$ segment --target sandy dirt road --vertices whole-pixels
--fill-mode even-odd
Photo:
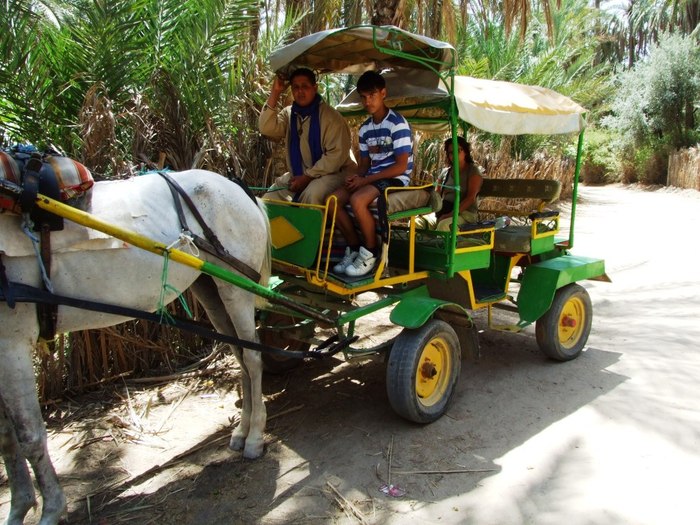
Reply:
[[[267,454],[260,461],[245,461],[225,448],[237,395],[224,360],[211,376],[139,391],[131,387],[129,399],[117,405],[91,397],[65,406],[62,422],[49,421],[51,450],[70,501],[68,523],[249,524],[316,523],[566,525],[617,524],[700,524],[700,270],[697,266],[700,192],[664,189],[652,190],[610,186],[582,188],[574,253],[605,258],[612,283],[586,282],[594,308],[593,330],[586,351],[572,363],[551,363],[538,351],[532,327],[519,334],[486,332],[481,335],[481,359],[464,361],[458,391],[446,416],[430,426],[415,426],[396,417],[387,403],[382,363],[330,361],[310,364],[286,376],[266,378],[264,386],[269,414]],[[392,334],[392,327],[380,317],[362,333],[375,342]],[[394,498],[381,492],[379,486],[389,481],[405,494]],[[6,484],[0,485],[0,516],[7,513],[9,495]],[[30,515],[26,523],[37,523],[39,512]],[[485,317],[476,315],[481,328]]]

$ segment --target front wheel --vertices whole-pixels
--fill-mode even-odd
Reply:
[[[408,420],[418,423],[431,423],[443,415],[455,391],[461,368],[460,347],[458,338],[451,326],[440,320],[432,319],[418,329],[404,329],[394,343],[388,358],[387,371],[387,392],[390,404],[397,414]]]
[[[587,291],[580,285],[573,283],[557,290],[550,308],[536,323],[536,339],[541,350],[546,356],[559,361],[567,361],[578,357],[585,345],[590,333],[592,322],[592,307],[590,298]]]

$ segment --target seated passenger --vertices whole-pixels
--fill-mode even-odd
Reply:
[[[364,107],[371,116],[361,125],[359,132],[360,161],[356,173],[347,178],[344,186],[333,192],[337,199],[336,223],[348,244],[344,258],[334,266],[334,273],[353,277],[364,276],[373,270],[379,258],[381,248],[378,244],[374,219],[369,208],[373,201],[390,186],[408,186],[413,166],[413,147],[411,130],[406,119],[385,105],[387,92],[384,78],[377,72],[367,71],[358,79],[357,88]],[[362,235],[361,239],[344,207],[349,201]]]
[[[264,195],[265,199],[288,200],[309,204],[323,205],[329,194],[343,186],[346,177],[356,171],[356,164],[351,149],[351,136],[348,124],[338,111],[323,101],[319,94],[315,74],[307,68],[299,68],[292,73],[288,81],[276,75],[269,96],[259,116],[259,128],[262,134],[274,140],[286,139],[288,172],[276,179],[271,190]],[[290,86],[294,101],[292,105],[278,111],[277,105],[282,93]]]
[[[459,206],[458,226],[465,224],[472,224],[478,222],[478,196],[483,180],[481,172],[471,156],[469,143],[460,135],[457,139],[458,147],[458,158],[460,178],[460,193],[461,199]],[[438,181],[437,190],[442,195],[442,208],[435,212],[436,219],[425,217],[429,227],[440,231],[449,231],[452,223],[455,194],[455,183],[453,173],[452,138],[446,140],[444,144],[448,166],[441,174]]]

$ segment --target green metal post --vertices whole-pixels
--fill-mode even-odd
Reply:
[[[576,212],[579,179],[582,160],[584,131],[582,130],[579,135],[576,161],[574,177],[572,198],[571,213],[569,229],[568,249],[572,249],[574,245],[575,218]]]
[[[456,104],[454,79],[455,75],[454,69],[450,69],[449,75],[450,97],[450,110],[449,114],[452,143],[452,158],[453,180],[455,186],[453,214],[449,240],[449,249],[447,259],[448,268],[447,277],[450,278],[454,276],[454,260],[458,228],[458,220],[461,197],[461,191],[459,167],[459,155],[455,153],[458,151],[457,133],[458,129],[458,110]]]

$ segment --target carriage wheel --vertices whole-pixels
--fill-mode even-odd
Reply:
[[[387,371],[387,392],[390,403],[395,412],[406,419],[418,423],[431,423],[443,415],[455,391],[461,368],[460,349],[459,341],[455,332],[448,324],[440,320],[432,319],[418,329],[404,329],[394,343],[388,358]]]
[[[310,343],[291,338],[287,336],[285,329],[296,324],[300,320],[289,315],[273,312],[269,312],[264,321],[264,325],[259,328],[259,337],[262,344],[277,348],[293,351],[307,351],[310,347]],[[293,358],[262,352],[263,371],[272,374],[281,374],[289,371],[301,365],[302,359]]]
[[[590,333],[592,321],[592,306],[587,290],[574,282],[556,291],[551,307],[536,323],[536,338],[541,351],[550,358],[560,361],[566,361],[574,359],[580,354],[586,343]]]

